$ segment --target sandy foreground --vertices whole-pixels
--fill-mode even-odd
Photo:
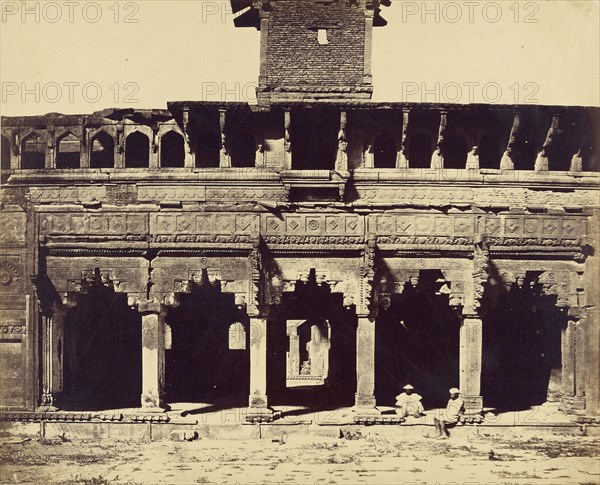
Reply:
[[[5,439],[0,446],[0,484],[75,484],[94,485],[117,484],[280,484],[419,484],[424,483],[441,484],[600,484],[600,437],[560,437],[508,440],[489,437],[455,438],[445,441],[424,438],[378,437],[354,434],[338,438],[294,436],[279,440],[229,441],[205,440],[143,443],[110,441],[82,442]]]

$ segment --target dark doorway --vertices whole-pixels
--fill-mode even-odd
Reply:
[[[2,135],[0,138],[1,160],[0,168],[1,172],[1,183],[6,183],[8,179],[8,172],[11,168],[11,154],[10,143],[8,138]]]
[[[339,112],[332,110],[306,109],[292,112],[291,116],[292,168],[299,170],[334,170],[338,147],[338,135],[340,127],[340,117]]]
[[[304,409],[289,412],[299,414],[312,411],[353,405],[356,391],[356,338],[357,318],[353,308],[343,308],[343,294],[333,293],[327,283],[317,283],[315,270],[313,268],[305,281],[297,281],[295,291],[284,293],[281,305],[274,309],[269,325],[268,336],[267,392],[271,405],[299,406]],[[298,345],[299,362],[293,365],[290,356],[294,354],[293,345]],[[310,377],[308,385],[298,385],[295,381],[301,381],[304,374]],[[297,325],[297,332],[290,332],[290,326]],[[290,334],[297,334],[298,342],[290,338]],[[289,378],[294,374],[300,375],[300,379]],[[316,381],[319,376],[323,377],[320,383]]]
[[[465,169],[468,152],[468,148],[465,136],[456,131],[448,130],[444,135],[442,146],[442,151],[444,158],[444,168]]]
[[[528,273],[527,277],[510,287],[507,292],[497,293],[487,292],[496,296],[488,296],[485,302],[489,307],[483,322],[482,394],[484,398],[485,405],[495,407],[501,410],[515,410],[524,409],[546,402],[552,369],[561,369],[561,330],[567,326],[567,313],[556,307],[556,296],[543,295],[541,284],[537,283],[534,274]]]
[[[375,366],[375,392],[378,405],[394,406],[396,395],[401,394],[404,384],[412,384],[418,393],[423,396],[423,403],[426,409],[445,406],[448,399],[448,391],[451,387],[458,386],[459,376],[459,342],[461,321],[457,311],[450,306],[448,295],[439,291],[441,286],[438,282],[442,276],[441,271],[425,270],[420,272],[419,278],[406,283],[402,294],[392,295],[390,308],[380,310],[376,323]]]
[[[385,131],[375,137],[373,149],[374,155],[374,168],[396,168],[397,148],[395,137]]]
[[[161,137],[160,144],[160,163],[161,167],[176,168],[180,168],[184,167],[185,154],[184,139],[180,134],[174,131],[170,131]]]
[[[166,393],[168,402],[180,402],[221,404],[225,402],[235,406],[246,406],[248,402],[249,388],[249,320],[246,313],[235,305],[234,294],[222,293],[219,281],[210,282],[205,271],[198,282],[193,281],[189,282],[190,292],[179,294],[180,304],[168,313],[166,322],[171,330],[172,347],[166,350]]]
[[[141,352],[141,318],[138,312],[130,308],[127,303],[127,295],[116,293],[113,288],[102,283],[99,279],[85,283],[85,293],[79,295],[77,305],[68,311],[65,319],[64,334],[64,410],[95,410],[140,407],[142,365]]]
[[[410,168],[429,168],[431,164],[431,157],[433,152],[432,143],[432,137],[425,133],[415,133],[410,136],[408,145],[409,157],[409,162]]]
[[[255,166],[256,152],[256,139],[251,133],[242,129],[238,128],[234,133],[230,142],[230,146],[231,166],[235,168],[253,167]]]
[[[149,138],[141,132],[136,131],[130,134],[125,141],[125,168],[147,168],[149,165]]]

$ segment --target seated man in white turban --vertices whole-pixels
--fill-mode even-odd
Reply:
[[[417,418],[422,416],[424,409],[422,402],[421,404],[422,397],[418,394],[413,392],[414,388],[412,385],[408,384],[403,387],[404,392],[400,394],[396,397],[396,413],[401,417],[405,418],[411,415]]]
[[[437,433],[437,439],[447,439],[449,435],[447,428],[455,426],[459,421],[464,412],[464,400],[460,397],[461,391],[456,388],[452,388],[449,390],[450,398],[447,405],[443,419],[434,418],[434,423]]]

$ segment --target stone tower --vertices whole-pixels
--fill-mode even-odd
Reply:
[[[234,23],[239,27],[254,27],[261,31],[261,51],[259,84],[257,95],[259,105],[268,106],[271,102],[284,101],[301,101],[327,99],[345,100],[370,99],[373,91],[371,68],[372,28],[387,24],[380,14],[380,4],[389,5],[389,1],[369,0],[232,0],[233,11],[238,15]]]

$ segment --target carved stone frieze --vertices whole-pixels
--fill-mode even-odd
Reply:
[[[256,187],[230,187],[228,188],[206,187],[206,201],[252,201],[278,200],[282,201],[286,200],[286,192],[284,188],[275,187],[271,189]]]
[[[284,245],[313,247],[316,246],[358,246],[364,243],[364,236],[329,236],[289,235],[282,235],[276,236],[264,236],[265,242],[269,245]]]
[[[450,187],[415,188],[406,186],[388,187],[362,186],[358,184],[357,189],[361,201],[368,202],[392,202],[414,206],[459,204],[460,205],[471,204],[483,207],[555,207],[598,206],[598,195],[596,190],[582,189],[570,192],[561,192],[549,190],[533,190],[525,188],[515,188],[505,187],[501,189],[484,187]],[[409,169],[405,176],[406,180],[419,180],[419,171]],[[450,171],[447,179],[442,178],[436,182],[452,182]],[[536,177],[535,173],[531,172],[530,177]],[[444,173],[437,176],[444,177]]]
[[[0,335],[3,334],[12,334],[23,335],[27,333],[27,330],[25,325],[14,324],[15,325],[7,325],[4,324],[0,325]]]
[[[139,201],[150,202],[170,201],[193,202],[202,202],[206,200],[206,186],[148,186],[140,185],[138,188],[138,192],[137,197]]]
[[[350,237],[363,236],[365,228],[364,223],[364,218],[358,215],[338,214],[286,214],[281,217],[273,216],[267,216],[262,219],[262,233],[266,236],[286,235],[289,236],[343,236]]]
[[[100,185],[89,185],[84,187],[72,186],[36,187],[31,187],[29,190],[32,203],[37,204],[76,204],[92,202],[103,202],[108,200],[107,195],[109,187]]]
[[[171,236],[192,235],[208,235],[213,236],[217,235],[254,236],[258,236],[258,216],[251,214],[209,213],[168,213],[163,214],[152,214],[150,217],[150,233],[154,235],[167,235]]]
[[[145,234],[148,230],[147,216],[143,214],[107,213],[96,214],[82,213],[44,213],[39,216],[39,226],[41,234],[72,234],[91,235],[98,234],[109,235],[111,234],[123,236],[129,234]]]

